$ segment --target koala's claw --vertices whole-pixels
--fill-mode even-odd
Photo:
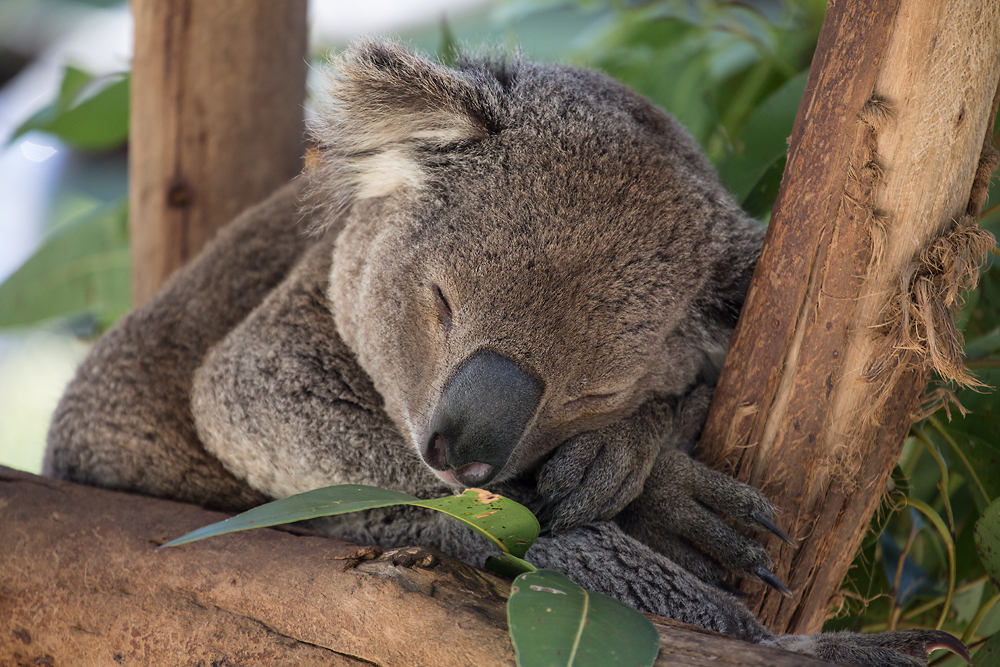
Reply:
[[[942,649],[950,651],[963,659],[967,664],[972,665],[971,658],[967,647],[963,642],[949,633],[937,630],[923,631],[928,635],[925,641],[924,649],[928,654],[932,651],[938,649]]]
[[[971,664],[967,648],[960,640],[945,632],[934,630],[909,629],[898,631],[890,631],[873,634],[862,634],[850,632],[830,632],[813,635],[781,635],[760,643],[839,662],[860,665],[867,667],[924,667],[932,650],[943,648],[956,654]]]
[[[797,544],[793,538],[792,538],[769,519],[765,517],[760,513],[755,511],[750,514],[753,520],[774,534],[791,547],[797,548]]]
[[[762,567],[757,567],[755,571],[757,577],[762,581],[776,590],[784,596],[790,599],[793,595],[792,592],[784,583],[768,570]]]
[[[924,631],[929,635],[925,642],[925,651],[929,654],[932,650],[941,649],[947,650],[961,657],[967,664],[972,665],[971,658],[967,647],[961,640],[946,632],[936,630]]]
[[[661,454],[652,470],[641,497],[629,506],[616,520],[626,532],[671,558],[681,555],[680,564],[706,583],[717,585],[716,568],[696,565],[697,560],[714,562],[725,571],[730,571],[740,576],[761,580],[784,595],[791,595],[788,587],[774,576],[772,560],[763,546],[728,523],[726,518],[745,528],[770,531],[791,546],[795,541],[772,521],[773,506],[758,490],[711,469],[677,450]],[[695,549],[678,549],[678,538]]]

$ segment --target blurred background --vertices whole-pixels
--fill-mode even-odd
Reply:
[[[0,465],[39,472],[48,421],[63,388],[92,341],[129,309],[130,289],[127,219],[128,99],[132,25],[127,4],[103,0],[0,0]],[[824,0],[422,0],[368,0],[362,3],[333,0],[310,0],[310,104],[326,59],[359,34],[389,34],[447,63],[458,47],[484,44],[524,54],[531,59],[596,67],[627,83],[679,118],[704,148],[728,188],[745,209],[766,223],[781,179],[790,133],[825,10]],[[828,626],[873,630],[917,626],[946,628],[978,646],[1000,628],[1000,593],[987,576],[974,546],[973,526],[991,500],[1000,496],[1000,409],[993,394],[963,391],[957,396],[974,413],[963,418],[937,413],[915,425],[887,493],[887,501],[843,589],[844,606]],[[969,365],[984,382],[995,387],[1000,379],[1000,273],[992,261],[984,269],[982,283],[956,321],[965,328]],[[1000,227],[1000,188],[994,183],[981,225],[996,233]],[[923,504],[931,514],[914,511],[912,501]]]

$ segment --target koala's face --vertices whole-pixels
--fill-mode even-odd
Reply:
[[[723,192],[693,142],[672,120],[629,91],[598,73],[519,63],[502,68],[470,63],[461,71],[446,70],[389,45],[366,45],[348,55],[334,84],[332,120],[320,137],[328,161],[314,175],[318,195],[349,211],[335,251],[330,290],[338,329],[385,399],[386,410],[427,464],[446,482],[474,485],[503,482],[538,465],[559,444],[575,434],[604,426],[636,409],[651,392],[681,393],[709,366],[720,364],[732,322],[719,325],[696,310],[695,303],[715,303],[706,292],[726,255],[733,231],[747,223]]]

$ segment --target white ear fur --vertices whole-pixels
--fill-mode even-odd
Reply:
[[[462,142],[480,140],[489,136],[483,116],[485,108],[498,106],[495,89],[468,73],[450,69],[415,55],[396,44],[376,41],[356,43],[341,57],[329,79],[326,100],[313,136],[319,148],[319,164],[313,171],[311,201],[336,216],[356,200],[390,196],[403,190],[420,189],[430,176],[419,160],[419,148],[439,148]]]
[[[353,160],[356,171],[356,185],[355,198],[359,200],[371,198],[385,197],[403,188],[419,189],[424,181],[424,174],[412,152],[400,146],[386,148],[371,155],[357,158]]]

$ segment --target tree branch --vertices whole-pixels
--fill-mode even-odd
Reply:
[[[385,667],[514,666],[514,652],[507,632],[505,604],[510,582],[432,550],[416,548],[388,551],[373,560],[350,560],[359,547],[338,539],[271,529],[242,532],[166,550],[156,550],[166,541],[225,516],[192,505],[81,486],[0,468],[0,651],[0,665],[75,665],[240,666],[380,665]],[[661,635],[660,667],[730,664],[820,667],[829,663],[770,648],[760,647],[665,619],[654,619]]]

